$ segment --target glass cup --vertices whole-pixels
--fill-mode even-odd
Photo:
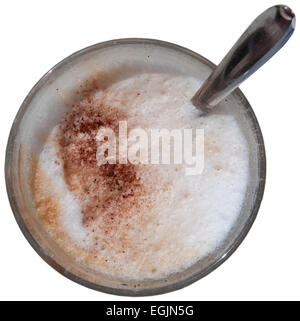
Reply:
[[[106,76],[102,80],[108,84],[114,81],[115,74],[108,71],[117,63],[123,66],[122,72],[123,78],[142,71],[162,71],[171,68],[188,75],[204,81],[216,66],[198,54],[174,44],[151,39],[121,39],[100,43],[76,52],[59,63],[44,75],[33,88],[25,99],[17,114],[11,129],[6,152],[5,172],[8,196],[15,218],[27,240],[41,257],[51,266],[59,272],[73,281],[93,289],[117,295],[140,296],[160,294],[172,291],[188,285],[203,277],[212,271],[225,261],[236,249],[245,237],[256,217],[262,198],[264,189],[266,172],[264,143],[258,123],[251,107],[241,91],[237,89],[220,104],[220,110],[225,110],[230,106],[230,111],[238,122],[246,138],[249,149],[250,176],[244,202],[238,218],[226,238],[217,249],[185,270],[161,279],[146,279],[142,281],[115,279],[97,272],[82,265],[61,249],[45,230],[37,216],[31,191],[31,187],[36,160],[50,131],[59,121],[65,112],[65,105],[70,102],[74,94],[74,89],[82,80],[99,71]],[[151,67],[146,66],[151,59]]]

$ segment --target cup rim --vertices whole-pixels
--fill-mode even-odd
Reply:
[[[148,296],[162,294],[178,290],[199,280],[214,270],[228,259],[232,255],[242,242],[248,233],[256,217],[263,197],[266,178],[266,161],[264,141],[258,121],[247,99],[239,88],[235,89],[234,93],[239,98],[246,109],[255,129],[256,137],[258,141],[259,167],[259,180],[253,209],[236,240],[222,257],[208,266],[207,268],[173,284],[154,288],[138,289],[119,289],[97,284],[82,278],[66,270],[51,257],[47,255],[44,250],[34,238],[27,227],[22,217],[21,212],[18,207],[17,200],[13,189],[11,160],[12,160],[16,137],[20,123],[29,105],[32,98],[45,83],[53,72],[58,70],[72,59],[94,51],[100,50],[104,48],[124,44],[128,45],[133,44],[147,44],[165,47],[178,51],[196,59],[213,69],[217,66],[212,62],[195,52],[179,45],[160,40],[145,38],[121,38],[98,43],[87,47],[75,52],[62,60],[43,75],[33,87],[25,98],[18,111],[14,119],[10,132],[6,149],[5,164],[5,175],[6,187],[10,205],[17,223],[26,239],[42,259],[58,272],[69,279],[83,286],[99,291],[110,294],[126,296]]]

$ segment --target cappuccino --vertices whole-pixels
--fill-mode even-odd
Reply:
[[[114,278],[140,280],[151,278],[158,279],[183,270],[207,256],[221,244],[238,218],[244,201],[249,175],[249,154],[247,142],[237,121],[229,110],[217,111],[203,117],[190,101],[201,85],[199,80],[177,72],[141,72],[121,78],[106,86],[99,85],[97,78],[84,81],[79,85],[74,101],[59,124],[53,128],[40,153],[34,179],[34,199],[38,216],[51,237],[71,256],[85,266]],[[194,175],[187,175],[187,170],[197,163],[174,162],[175,152],[170,156],[170,164],[160,163],[151,164],[151,141],[147,146],[148,161],[136,163],[120,160],[120,148],[117,149],[115,161],[99,164],[99,129],[108,128],[115,133],[116,145],[120,145],[119,122],[126,122],[127,132],[139,128],[150,134],[151,129],[182,130],[201,130],[204,134],[203,145],[200,149],[203,156],[202,171]],[[110,140],[105,137],[103,141],[109,145]],[[109,150],[102,155],[109,157]],[[196,137],[192,136],[192,141],[196,143]]]

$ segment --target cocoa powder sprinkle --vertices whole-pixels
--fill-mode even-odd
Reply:
[[[66,114],[59,127],[58,141],[60,150],[59,155],[63,163],[64,174],[65,180],[69,188],[73,193],[82,203],[82,223],[87,226],[101,216],[102,227],[105,235],[110,235],[117,228],[121,221],[127,218],[132,207],[139,208],[141,195],[145,194],[145,188],[141,185],[137,172],[138,165],[129,164],[105,164],[98,166],[96,156],[98,146],[97,145],[96,136],[100,128],[105,127],[110,127],[118,138],[118,127],[119,121],[127,119],[127,115],[123,112],[104,103],[105,98],[100,101],[95,100],[93,95],[95,88],[92,90],[83,89],[81,93],[82,100],[77,104],[73,104],[71,110]]]

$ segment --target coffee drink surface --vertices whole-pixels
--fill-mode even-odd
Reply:
[[[78,89],[79,97],[58,125],[54,127],[45,144],[39,158],[34,181],[34,198],[39,218],[51,236],[66,252],[84,265],[114,278],[141,280],[149,278],[161,278],[182,270],[208,255],[221,244],[238,218],[245,196],[249,173],[249,155],[247,142],[236,119],[227,111],[217,111],[202,118],[189,100],[201,85],[198,80],[173,72],[141,72],[124,79],[117,80],[105,88],[99,87],[96,79],[83,82]],[[100,128],[111,128],[118,138],[120,121],[126,121],[128,132],[132,129],[141,128],[148,132],[152,129],[204,129],[204,169],[200,175],[186,175],[187,164],[144,164],[120,163],[99,165],[97,161],[97,136]]]

